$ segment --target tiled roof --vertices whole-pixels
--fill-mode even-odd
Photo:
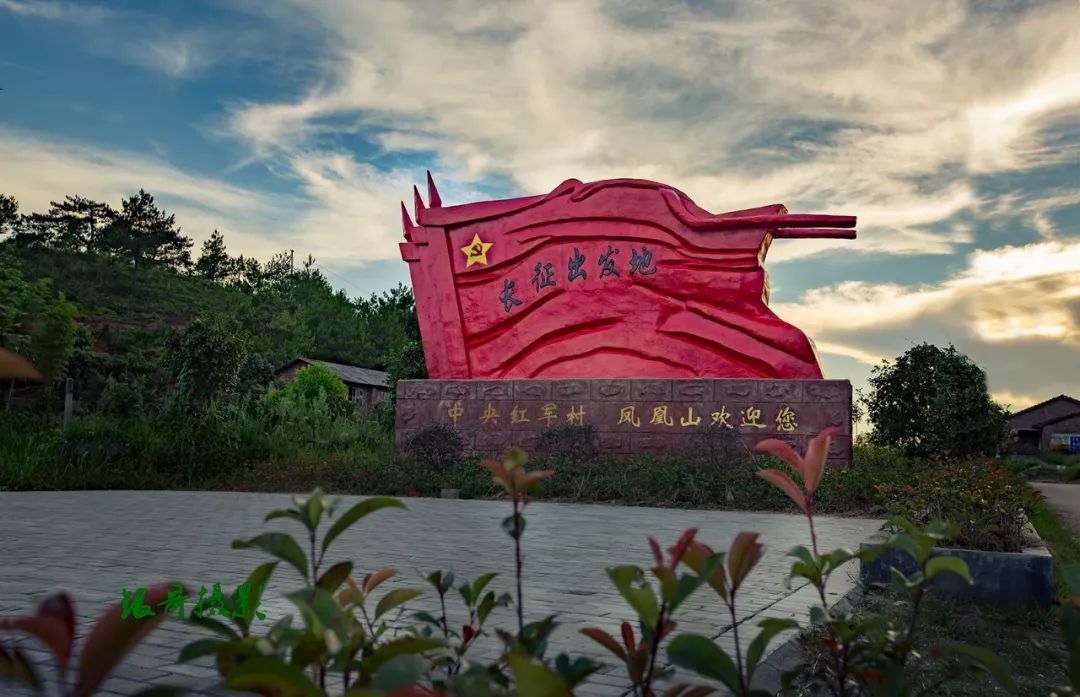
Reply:
[[[385,372],[348,365],[300,357],[295,360],[314,365],[318,365],[333,373],[347,383],[353,384],[374,386],[384,388],[388,388],[386,380],[387,376]]]

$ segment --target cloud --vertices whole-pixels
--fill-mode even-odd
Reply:
[[[773,261],[800,257],[844,244],[846,249],[895,254],[946,254],[971,241],[969,229],[929,230],[978,204],[971,180],[975,173],[1042,166],[1059,156],[1037,148],[1046,120],[1080,98],[1075,78],[1080,6],[1072,2],[1042,3],[1008,17],[960,2],[865,3],[844,7],[822,2],[757,3],[722,12],[684,4],[633,11],[596,2],[525,1],[497,14],[478,1],[461,0],[448,4],[292,0],[296,14],[315,19],[327,55],[319,78],[299,98],[241,104],[232,109],[230,126],[259,156],[272,158],[307,149],[330,122],[376,133],[376,140],[389,151],[434,151],[452,177],[468,183],[492,175],[506,175],[528,194],[547,191],[566,178],[645,177],[675,183],[703,205],[719,212],[781,200],[794,210],[859,214],[861,239],[857,244],[819,242],[785,245]],[[795,142],[786,137],[793,120],[834,126]],[[1047,232],[1045,216],[1033,224]]]
[[[20,16],[51,20],[67,21],[79,24],[91,25],[98,24],[113,14],[108,10],[99,6],[44,0],[0,0],[0,10],[7,10]]]

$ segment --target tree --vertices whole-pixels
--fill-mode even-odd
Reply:
[[[240,370],[247,356],[247,342],[235,323],[216,316],[194,320],[180,333],[173,338],[169,353],[178,391],[183,398],[200,406],[205,407],[217,400],[230,394],[237,386]]]
[[[76,325],[74,319],[76,312],[75,306],[66,300],[63,294],[54,292],[49,281],[42,281],[37,284],[37,297],[31,306],[24,324],[24,330],[27,337],[26,354],[42,374],[46,385],[50,385],[65,372],[74,351],[74,342]]]
[[[317,365],[309,365],[297,371],[293,380],[283,390],[286,395],[305,401],[315,400],[320,392],[324,393],[329,399],[347,399],[348,389],[344,382],[337,376],[321,366]]]
[[[43,214],[36,213],[26,216],[22,222],[22,237],[42,246],[79,252],[102,251],[102,234],[116,220],[117,213],[109,205],[78,196],[66,196],[63,202],[52,202],[50,210]]]
[[[137,283],[138,273],[141,267],[147,263],[157,263],[175,270],[190,268],[192,264],[190,250],[193,244],[191,239],[181,234],[181,229],[175,224],[175,215],[169,215],[159,208],[150,194],[142,190],[123,201],[121,212],[115,217],[103,236],[104,247],[119,257],[130,260],[133,268],[133,281]]]
[[[227,279],[233,274],[235,262],[227,253],[223,235],[215,229],[211,235],[202,245],[200,256],[194,267],[195,273],[207,279],[211,286],[215,286]]]
[[[12,233],[18,220],[18,202],[13,196],[0,194],[0,235]]]
[[[996,455],[1004,443],[1006,434],[1005,409],[990,398],[984,371],[952,346],[945,349],[924,343],[910,349],[892,363],[885,362],[874,370],[869,380],[871,391],[865,402],[868,417],[873,425],[872,442],[901,447],[908,455],[926,457],[943,456]]]

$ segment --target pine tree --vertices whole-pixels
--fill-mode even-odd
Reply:
[[[190,250],[193,244],[191,239],[181,234],[180,228],[175,224],[175,215],[168,215],[157,206],[152,196],[143,190],[123,201],[121,212],[115,217],[103,236],[103,246],[116,256],[131,260],[133,271],[133,284],[137,284],[138,275],[141,267],[148,263],[157,263],[175,270],[189,269],[192,265]]]
[[[194,268],[196,274],[207,279],[211,286],[218,285],[229,279],[236,269],[238,261],[229,257],[226,250],[223,235],[215,229],[210,237],[203,243],[199,258]]]

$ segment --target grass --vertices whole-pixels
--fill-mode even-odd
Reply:
[[[947,601],[928,596],[923,602],[919,615],[916,645],[908,673],[915,694],[932,685],[945,675],[946,666],[929,659],[934,647],[960,643],[982,647],[994,652],[1004,661],[1017,688],[1016,694],[1044,697],[1068,682],[1061,666],[1067,656],[1059,635],[1056,617],[1050,612],[1029,612]],[[856,607],[858,614],[871,613],[906,622],[910,616],[910,602],[891,590],[872,590],[863,595]],[[982,680],[967,677],[933,689],[932,694],[958,697],[1009,694],[988,677]],[[1052,658],[1034,643],[1033,639],[1054,653]]]
[[[1074,564],[1080,563],[1080,542],[1077,538],[1077,534],[1070,530],[1066,526],[1047,506],[1044,501],[1039,500],[1035,505],[1030,516],[1031,523],[1046,544],[1054,559],[1055,589],[1060,600],[1067,597],[1066,588],[1061,570],[1065,567]]]

